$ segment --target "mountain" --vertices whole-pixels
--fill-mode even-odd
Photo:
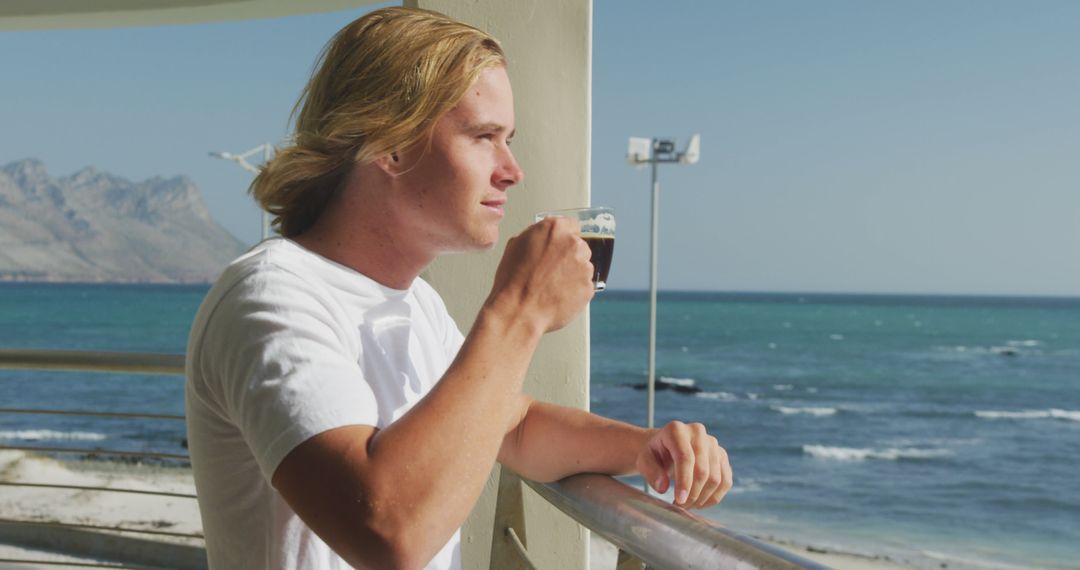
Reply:
[[[0,167],[0,281],[134,282],[149,283],[191,283],[212,281],[231,260],[247,248],[212,219],[193,181],[183,176],[166,179],[158,177],[136,183],[88,167],[64,178],[51,178],[42,162],[30,158]]]

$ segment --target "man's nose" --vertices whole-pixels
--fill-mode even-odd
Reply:
[[[495,180],[493,181],[496,186],[503,190],[519,183],[524,179],[524,173],[510,149],[507,147],[504,152],[497,170],[494,176]]]

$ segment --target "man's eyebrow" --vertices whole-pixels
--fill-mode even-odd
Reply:
[[[506,131],[507,127],[501,124],[493,122],[488,122],[469,126],[468,131],[476,133],[502,133]],[[513,129],[506,138],[513,138],[517,129]]]

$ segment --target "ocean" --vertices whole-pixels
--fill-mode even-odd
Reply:
[[[812,547],[890,558],[923,568],[1080,568],[1080,478],[1073,467],[1080,452],[1080,299],[843,295],[661,293],[658,314],[657,373],[664,388],[657,392],[656,421],[702,421],[728,450],[735,472],[735,487],[723,503],[701,514],[745,533],[791,540]],[[161,352],[183,352],[192,318],[207,288],[203,286],[149,286],[0,284],[0,347]],[[641,292],[605,291],[592,302],[592,410],[641,425],[646,421],[647,295]],[[2,407],[118,410],[160,414],[183,414],[183,380],[173,376],[0,370]],[[125,419],[0,413],[0,445],[33,445],[183,453],[183,423],[165,419]]]

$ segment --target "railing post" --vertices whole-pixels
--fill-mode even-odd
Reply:
[[[637,558],[633,555],[619,548],[616,569],[617,570],[646,570],[646,564]]]
[[[516,474],[501,465],[500,470],[491,547],[490,566],[491,570],[528,570],[534,567],[528,560],[524,548],[527,544],[521,479]]]

